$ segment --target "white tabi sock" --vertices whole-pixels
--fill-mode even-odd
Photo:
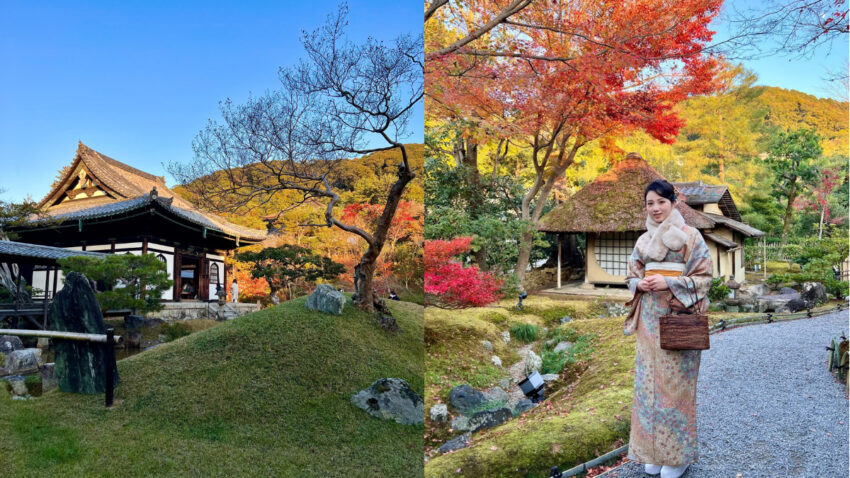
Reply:
[[[668,466],[663,466],[661,470],[661,478],[679,478],[685,472],[689,465],[683,465],[678,467]]]

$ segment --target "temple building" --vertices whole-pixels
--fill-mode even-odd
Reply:
[[[628,261],[638,237],[646,230],[644,196],[645,187],[655,179],[665,179],[638,154],[631,154],[541,218],[537,230],[558,234],[559,256],[565,236],[571,234],[585,234],[586,250],[584,256],[584,285],[589,288],[598,285],[624,285]],[[765,233],[743,223],[726,185],[707,185],[701,182],[672,183],[679,199],[675,205],[688,225],[699,230],[710,249],[715,276],[734,280],[739,283],[745,283],[744,238],[762,237]],[[558,287],[561,287],[561,256],[558,260]]]
[[[217,286],[225,288],[229,285],[224,260],[230,251],[238,247],[258,243],[267,237],[267,232],[239,226],[211,213],[199,209],[168,188],[163,177],[153,176],[102,154],[80,143],[73,161],[39,204],[50,219],[33,227],[16,229],[20,242],[85,251],[119,254],[135,254],[154,253],[165,264],[174,283],[173,289],[163,294],[163,301],[216,301]],[[54,269],[36,268],[28,280],[30,284],[51,283]]]

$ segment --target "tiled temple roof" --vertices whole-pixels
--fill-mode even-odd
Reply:
[[[160,205],[189,222],[250,242],[259,242],[266,238],[268,232],[236,225],[219,216],[200,209],[172,191],[166,186],[164,178],[151,175],[102,154],[80,143],[74,161],[65,174],[39,204],[51,218],[64,220],[100,218],[123,213],[144,206],[156,200]],[[69,189],[81,169],[87,170],[95,184],[90,189],[102,191],[103,195],[90,197],[83,199],[65,200],[66,196],[70,196],[78,191],[85,193],[88,189],[76,190]]]

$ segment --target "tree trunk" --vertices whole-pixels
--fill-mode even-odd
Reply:
[[[355,297],[353,302],[357,307],[369,312],[374,312],[376,308],[376,300],[373,288],[374,275],[377,260],[385,243],[388,231],[406,186],[416,175],[408,168],[406,148],[402,144],[398,144],[404,161],[399,165],[396,182],[391,186],[383,212],[379,220],[368,247],[355,269],[354,275],[355,287]],[[384,306],[382,313],[389,313]]]
[[[787,199],[788,199],[783,224],[781,239],[781,246],[785,245],[787,240],[787,236],[793,212],[793,203],[797,195],[797,179],[795,176],[791,181],[790,187]]]
[[[560,150],[553,166],[548,169],[544,167],[538,169],[534,186],[524,195],[521,208],[522,218],[530,221],[530,230],[523,234],[519,249],[518,259],[514,272],[521,285],[530,261],[530,257],[534,232],[542,215],[546,200],[551,192],[557,179],[562,176],[572,163],[576,153],[583,144],[577,141],[572,147],[569,153],[566,153],[566,141],[570,138],[566,136],[559,143]],[[551,152],[551,146],[545,154],[544,161],[548,161],[548,157]],[[531,208],[531,201],[536,201],[533,212]]]
[[[453,148],[453,156],[458,166],[462,168],[466,184],[466,189],[470,192],[468,207],[468,213],[471,219],[476,219],[480,217],[481,213],[481,207],[483,203],[483,196],[480,173],[478,165],[478,144],[474,143],[470,139],[457,138]],[[480,270],[484,271],[488,270],[487,260],[487,250],[486,245],[482,244],[474,254],[475,262]]]
[[[823,239],[822,238],[823,225],[824,221],[825,210],[825,206],[823,205],[822,205],[819,224],[819,240]]]

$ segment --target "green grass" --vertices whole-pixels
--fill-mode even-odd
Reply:
[[[512,337],[524,343],[529,343],[534,342],[537,338],[540,330],[538,326],[531,324],[517,324],[512,326],[510,332]]]
[[[405,378],[417,393],[423,394],[423,309],[419,305],[393,301],[389,304],[402,330],[397,333],[383,331],[374,318],[348,305],[341,317],[306,310],[302,298],[184,337],[118,363],[121,382],[116,391],[116,404],[111,410],[103,407],[103,395],[84,396],[52,391],[33,401],[12,401],[0,395],[0,455],[5,476],[327,476],[421,476],[423,464],[423,428],[376,419],[350,404],[350,397],[380,377]]]
[[[592,341],[596,338],[596,334],[579,334],[573,327],[557,328],[550,332],[548,342],[551,340],[551,345],[546,344],[541,354],[542,363],[541,372],[543,374],[560,373],[567,365],[574,365],[581,361],[587,360],[591,357],[593,350]],[[574,344],[565,352],[555,352],[553,349],[558,343],[565,340]]]
[[[165,324],[161,326],[161,332],[164,336],[164,342],[170,342],[179,338],[190,335],[193,331],[184,322],[175,322],[173,323]]]

